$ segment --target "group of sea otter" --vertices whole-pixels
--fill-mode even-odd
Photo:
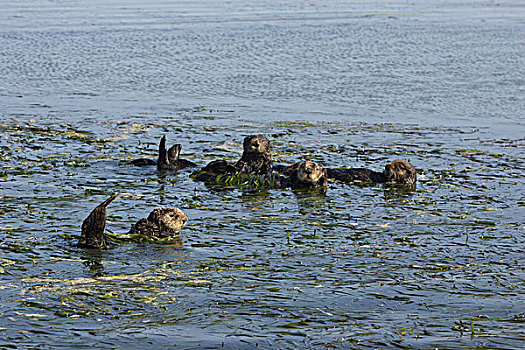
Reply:
[[[351,168],[345,169],[325,168],[321,165],[313,161],[301,161],[288,166],[280,165],[273,165],[271,155],[271,148],[269,140],[264,135],[255,135],[244,138],[242,156],[235,164],[224,160],[214,160],[193,175],[196,180],[207,182],[214,182],[220,177],[225,175],[244,174],[258,176],[270,183],[273,188],[327,188],[329,178],[348,183],[354,182],[387,183],[405,185],[414,185],[416,181],[416,171],[412,164],[403,160],[395,160],[388,163],[383,172],[378,172],[364,168]],[[188,219],[186,215],[178,208],[166,207],[158,207],[153,210],[146,219],[142,219],[133,225],[130,233],[141,234],[152,237],[163,238],[175,235],[184,227]],[[96,207],[84,221],[82,225],[82,233],[78,243],[78,247],[100,249],[108,246],[108,240],[104,232],[106,219],[106,207],[117,197],[113,195]],[[167,151],[165,135],[159,143],[159,153],[157,161],[142,158],[131,161],[124,164],[139,166],[156,165],[159,170],[178,170],[190,167],[197,167],[196,163],[180,158],[181,144],[176,144]]]

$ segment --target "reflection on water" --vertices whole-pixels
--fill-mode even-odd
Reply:
[[[149,348],[179,347],[276,348],[473,348],[520,348],[525,304],[520,288],[524,279],[523,178],[525,171],[521,87],[522,5],[511,0],[498,3],[384,2],[297,1],[293,5],[268,1],[193,2],[0,2],[0,90],[0,348],[46,347]],[[190,171],[174,173],[120,165],[123,161],[140,157],[155,159],[160,136],[183,146],[183,156],[202,165],[217,158],[238,159],[244,136],[262,133],[271,140],[276,164],[311,159],[333,167],[349,166],[382,169],[390,159],[408,159],[420,171],[417,188],[331,183],[327,191],[260,190],[207,186],[190,178]],[[108,210],[107,230],[123,233],[155,206],[179,206],[190,218],[180,247],[125,242],[103,252],[76,248],[82,220],[108,193],[121,193]]]
[[[488,126],[501,132],[516,132],[514,126],[524,106],[518,91],[523,82],[521,56],[524,49],[522,21],[525,12],[521,3],[511,0],[497,3],[487,2],[453,5],[437,1],[408,4],[404,1],[350,3],[300,1],[293,6],[267,1],[257,2],[233,1],[225,4],[194,2],[94,2],[89,4],[52,2],[43,2],[37,7],[34,2],[3,3],[0,9],[0,41],[4,50],[0,60],[0,73],[3,79],[2,103],[7,114],[45,115],[51,120],[98,119],[102,113],[112,118],[128,118],[149,122],[183,108],[203,105],[234,111],[250,118],[335,120],[396,121],[443,125],[442,118],[450,125]]]

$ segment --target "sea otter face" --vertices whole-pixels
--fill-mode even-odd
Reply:
[[[385,166],[384,174],[386,177],[388,182],[402,184],[415,184],[416,180],[417,173],[413,165],[406,161],[400,160],[396,160],[389,163]]]
[[[148,215],[147,221],[153,224],[159,228],[161,236],[169,236],[178,232],[185,226],[188,220],[187,216],[183,213],[180,209],[172,207],[157,207]]]
[[[243,144],[243,150],[245,154],[270,154],[271,150],[269,140],[265,136],[261,135],[255,135],[253,136],[249,136],[244,139]]]
[[[313,161],[303,161],[298,163],[297,164],[297,176],[298,180],[305,183],[309,183],[314,184],[318,182],[322,177],[326,175],[326,172],[322,166]]]

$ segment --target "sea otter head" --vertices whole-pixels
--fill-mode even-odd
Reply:
[[[402,160],[395,160],[388,163],[385,167],[384,174],[387,179],[387,182],[393,183],[404,184],[414,184],[416,181],[417,174],[415,169],[413,165],[406,161]]]
[[[157,207],[149,214],[148,218],[139,220],[135,225],[133,229],[133,232],[155,237],[162,238],[173,236],[179,232],[186,224],[188,220],[187,216],[178,208],[168,207]]]
[[[155,224],[159,227],[160,231],[168,234],[175,233],[179,232],[186,224],[188,220],[187,216],[183,213],[180,209],[172,207],[157,207],[150,213],[147,219],[150,222]]]
[[[323,166],[313,161],[302,161],[297,164],[297,174],[296,172],[297,179],[301,182],[311,184],[313,185],[319,182],[320,179],[324,176],[326,179],[326,171]]]
[[[252,135],[244,138],[243,145],[243,156],[248,154],[255,155],[271,155],[271,149],[269,140],[265,136],[261,135]]]

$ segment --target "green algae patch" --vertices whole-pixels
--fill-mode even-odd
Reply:
[[[459,149],[455,152],[464,155],[473,155],[477,154],[481,155],[485,155],[486,153],[487,152],[475,149]]]
[[[320,123],[304,121],[276,121],[272,123],[275,127],[298,128],[302,128],[315,127],[323,125],[327,125],[324,123]]]
[[[92,133],[88,131],[82,131],[69,128],[67,129],[61,129],[48,126],[20,125],[0,125],[10,132],[18,132],[31,133],[36,135],[45,136],[62,136],[72,140],[85,142],[86,143],[105,143],[110,140],[99,139],[94,137]]]
[[[182,273],[174,269],[168,264],[164,264],[160,270],[153,271],[149,270],[134,274],[122,274],[94,277],[82,277],[70,279],[61,279],[38,276],[24,277],[23,281],[29,285],[21,294],[22,300],[18,300],[26,306],[49,311],[60,317],[74,318],[121,314],[139,314],[147,303],[151,309],[163,308],[168,305],[177,301],[177,296],[167,292],[161,285],[168,281],[183,277]],[[40,303],[33,302],[34,296],[49,301]],[[139,318],[149,317],[146,312]]]
[[[264,188],[274,188],[276,183],[274,176],[254,175],[242,173],[237,172],[237,173],[229,175],[230,174],[219,175],[216,180],[217,183],[229,186],[247,188],[257,189]]]
[[[177,235],[172,237],[160,238],[138,234],[129,233],[125,234],[120,234],[106,231],[105,234],[106,236],[111,242],[120,244],[123,243],[138,243],[142,244],[146,243],[166,245],[170,245],[181,246],[184,242],[182,237]],[[61,233],[59,236],[67,240],[78,240],[80,237],[80,235],[69,234],[65,233]]]
[[[106,235],[111,241],[118,243],[151,243],[169,245],[183,245],[183,240],[181,236],[175,236],[163,238],[160,238],[149,236],[142,234],[135,234],[131,233],[123,234],[119,234],[111,232],[107,232]]]
[[[237,172],[232,174],[224,174],[216,175],[212,174],[211,177],[215,177],[211,180],[206,180],[205,182],[222,186],[256,190],[259,189],[269,189],[276,188],[278,183],[277,175],[256,175]],[[198,179],[199,176],[207,174],[206,172],[200,169],[191,174],[191,177]]]

